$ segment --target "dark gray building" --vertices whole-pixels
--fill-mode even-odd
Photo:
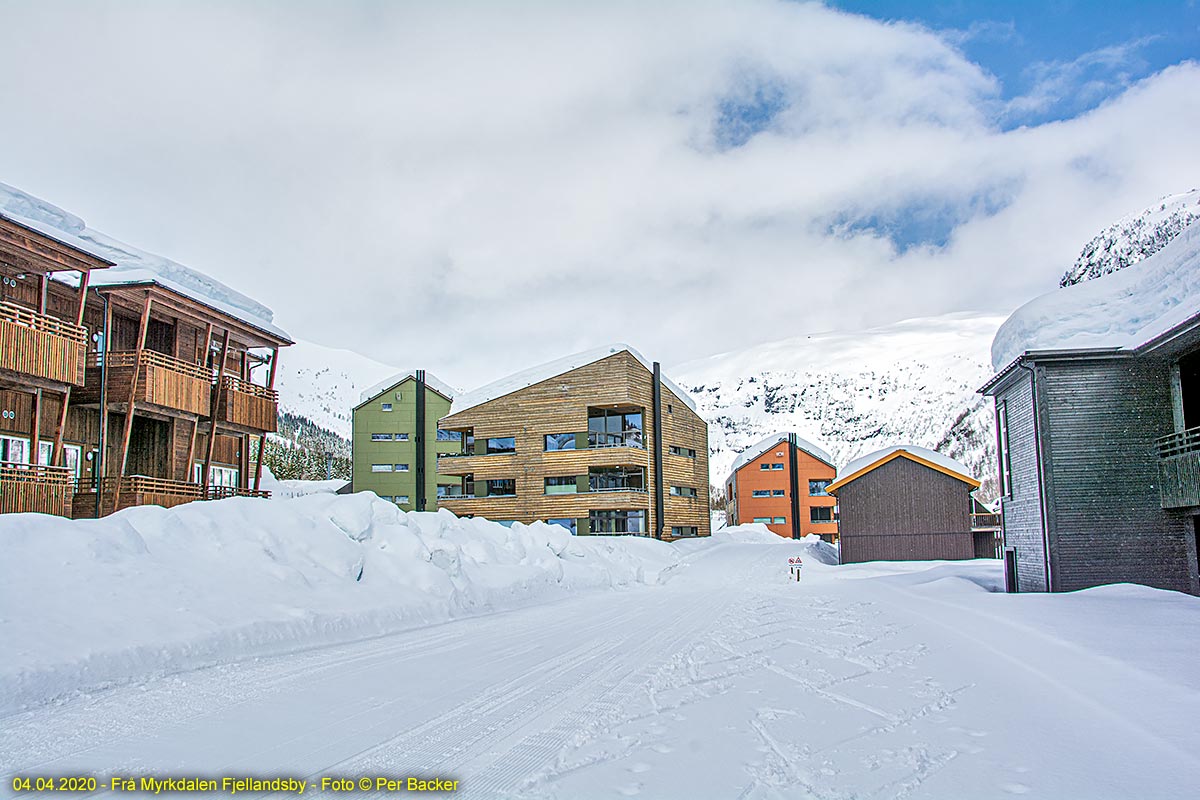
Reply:
[[[1016,585],[1020,591],[1069,591],[1108,583],[1129,582],[1198,594],[1197,536],[1200,529],[1200,313],[1136,346],[1063,350],[1026,350],[980,390],[995,399],[1005,548],[1015,551]]]
[[[966,473],[965,467],[942,455],[924,448],[902,445],[881,450],[853,461],[840,471],[837,480],[825,490],[838,498],[841,563],[854,563],[879,560],[952,560],[978,558],[972,526],[972,493],[981,484]]]

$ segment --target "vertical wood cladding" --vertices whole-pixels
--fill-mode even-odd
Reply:
[[[840,512],[839,532],[842,563],[878,560],[968,559],[974,557],[974,542],[970,526],[970,485],[960,480],[900,456],[844,485],[838,492]]]
[[[1042,517],[1041,481],[1036,450],[1033,383],[1029,373],[1023,370],[1021,375],[1001,394],[996,397],[997,408],[1004,403],[1008,422],[1009,459],[1011,472],[1012,494],[1001,500],[1005,546],[1016,547],[1019,592],[1044,591],[1048,588],[1046,567],[1047,555]]]
[[[439,459],[439,476],[473,474],[477,485],[489,479],[516,479],[517,496],[508,498],[444,499],[439,503],[459,514],[474,514],[492,519],[523,521],[587,517],[590,509],[645,510],[647,531],[653,530],[653,507],[651,491],[545,495],[545,477],[587,475],[589,467],[620,466],[645,468],[647,488],[654,486],[655,474],[650,444],[653,439],[651,372],[628,352],[620,352],[440,420],[439,428],[457,430],[472,428],[478,453],[490,437],[515,437],[516,453]],[[695,527],[701,536],[710,533],[707,424],[664,384],[662,424],[663,435],[664,537],[670,538],[673,527]],[[625,447],[545,451],[544,436],[588,431],[588,407],[637,407],[643,411],[643,448]],[[695,488],[696,498],[671,495],[671,487]],[[670,453],[672,445],[695,450],[695,458]]]

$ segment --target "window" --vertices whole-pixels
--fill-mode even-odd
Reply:
[[[610,447],[643,447],[643,416],[641,410],[615,410],[588,408],[588,433],[589,447],[597,448]]]
[[[444,430],[438,429],[436,436],[437,441],[461,441],[462,437],[461,432],[457,431]]]
[[[770,493],[774,497],[781,497],[785,496],[785,490],[781,489],[775,489]]]
[[[757,523],[770,524],[772,517],[755,517],[752,522]]]
[[[786,517],[774,517],[773,524],[786,524]]]
[[[809,496],[828,496],[827,488],[831,482],[830,480],[809,480]]]
[[[596,467],[590,469],[588,474],[589,488],[591,492],[644,490],[645,486],[644,470],[640,468],[608,467]]]
[[[677,537],[693,537],[698,535],[698,526],[672,526],[671,531],[672,536]]]
[[[765,463],[760,463],[760,470],[765,471],[769,471],[771,467],[772,466],[768,463],[764,462]]]
[[[409,441],[409,433],[394,433],[394,440],[397,441],[405,442]]]
[[[381,410],[385,412],[392,412],[393,408],[391,403],[381,403]]]
[[[1011,463],[1009,440],[1009,430],[1006,401],[1000,401],[997,407],[997,425],[1000,454],[999,463],[1001,474],[1001,491],[1005,497],[1012,497],[1012,486]]]
[[[216,466],[210,466],[210,475],[209,486],[235,487],[239,486],[239,471],[235,468]],[[200,465],[201,475],[197,482],[202,480],[203,465]]]
[[[696,450],[691,448],[676,446],[671,446],[669,449],[671,454],[691,458],[696,458]]]
[[[594,534],[624,534],[643,533],[645,529],[645,510],[594,510],[589,513],[589,522],[590,532]]]
[[[770,497],[771,494],[770,490],[752,490],[752,497]]]
[[[678,486],[672,486],[670,491],[671,495],[680,497],[695,498],[697,495],[697,491],[694,487]]]
[[[514,437],[494,437],[487,439],[487,454],[508,454],[516,452]]]
[[[568,494],[572,494],[577,493],[578,489],[577,480],[575,476],[545,477],[545,494],[549,495]]]
[[[486,481],[487,491],[487,496],[491,497],[496,496],[500,497],[516,495],[515,479],[491,479]]]
[[[389,433],[371,433],[371,441],[393,441],[393,434]]]
[[[409,472],[409,464],[395,464],[394,467],[396,472]]]
[[[410,504],[410,496],[396,496],[394,501],[398,504],[405,505]]]
[[[394,469],[394,464],[371,464],[371,471],[374,473],[392,473]]]
[[[545,437],[545,444],[544,449],[547,451],[553,451],[572,450],[576,449],[576,437],[574,433],[560,433],[558,434],[547,434]]]
[[[554,525],[558,525],[567,529],[573,535],[577,535],[577,520],[573,518],[559,518],[557,519],[550,519],[546,520],[547,524]]]
[[[27,440],[15,437],[7,436],[0,436],[0,462],[15,463],[29,463],[30,458],[29,443]]]
[[[38,463],[39,465],[50,466],[50,459],[53,448],[53,442],[47,441],[39,441]]]
[[[784,465],[781,463],[772,463],[770,467],[772,471],[781,471],[784,469]]]
[[[378,495],[379,499],[389,502],[393,502],[394,500],[393,496],[382,495]]]
[[[829,523],[834,521],[834,508],[831,506],[815,506],[810,508],[810,521],[814,523]]]

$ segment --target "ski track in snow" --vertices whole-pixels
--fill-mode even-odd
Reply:
[[[69,700],[0,718],[0,795],[10,795],[12,774],[137,774],[337,776],[452,776],[463,780],[458,796],[539,798],[605,797],[874,798],[988,796],[1132,796],[1146,774],[1187,787],[1200,778],[1200,760],[1187,757],[1186,741],[1167,748],[1120,704],[1097,703],[1096,695],[1128,680],[1118,663],[1073,691],[1059,691],[1045,673],[1072,645],[1035,637],[1036,657],[997,659],[995,640],[978,637],[978,626],[1006,626],[956,601],[871,580],[838,580],[819,570],[800,584],[787,582],[784,562],[797,546],[728,543],[694,551],[665,586],[583,596],[349,644],[190,672]],[[1113,736],[1121,738],[1121,759],[1108,752]]]

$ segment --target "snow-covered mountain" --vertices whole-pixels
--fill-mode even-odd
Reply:
[[[398,372],[397,368],[377,361],[352,351],[327,347],[298,339],[295,345],[282,350],[276,384],[280,397],[280,411],[302,417],[348,440],[351,433],[351,411],[358,404],[361,391]]]
[[[1165,196],[1145,210],[1126,216],[1111,225],[1086,244],[1072,268],[1065,273],[1060,282],[1062,288],[1125,268],[1159,251],[1194,221],[1200,219],[1200,189],[1193,189],[1187,192]]]
[[[829,451],[838,465],[890,444],[909,443],[935,449],[965,464],[984,484],[982,495],[990,497],[995,491],[995,446],[993,414],[990,405],[975,391],[992,375],[989,354],[991,341],[1003,317],[959,313],[907,321],[862,331],[822,333],[771,342],[679,365],[669,370],[672,377],[693,395],[709,424],[710,478],[714,485],[721,486],[739,452],[773,432],[793,430]]]

